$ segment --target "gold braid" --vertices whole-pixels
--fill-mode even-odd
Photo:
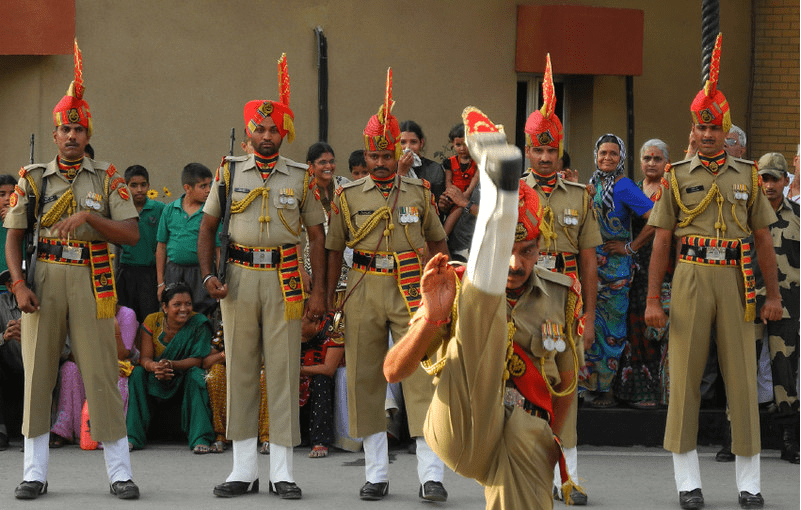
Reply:
[[[43,217],[40,224],[44,227],[49,227],[55,224],[67,210],[73,200],[73,192],[71,186],[56,202]]]
[[[509,379],[510,375],[509,367],[509,363],[511,359],[514,352],[513,341],[514,335],[516,331],[516,327],[514,323],[514,317],[507,321],[507,348],[503,374],[502,379],[504,383]]]
[[[747,203],[747,208],[750,210],[756,198],[759,187],[759,179],[757,167],[753,165],[751,167],[751,177],[752,185]],[[732,215],[735,221],[740,228],[745,232],[750,234],[750,230],[747,226],[743,226],[740,222],[736,215],[735,210],[736,204],[732,204]]]
[[[288,222],[285,218],[281,209],[279,209],[278,213],[281,221],[287,230],[291,233],[296,236],[300,234],[300,225],[299,225],[297,230],[292,229]]]
[[[543,217],[540,226],[540,236],[546,240],[544,249],[540,246],[540,251],[548,252],[552,241],[556,241],[558,235],[554,230],[554,213],[549,203],[543,210]]]
[[[714,198],[718,198],[719,212],[719,222],[715,226],[716,229],[725,231],[725,224],[720,216],[720,209],[722,205],[721,199],[723,198],[715,181],[709,191],[702,201],[700,202],[698,206],[691,210],[685,206],[680,197],[680,191],[678,187],[678,183],[675,172],[671,172],[671,188],[675,199],[680,208],[687,216],[676,225],[679,227],[684,227],[688,225],[699,215],[705,211]]]
[[[262,196],[265,192],[269,192],[269,187],[267,190],[263,187],[259,187],[250,191],[247,196],[240,200],[236,201],[232,200],[230,207],[231,207],[231,214],[235,214],[242,213],[257,197]]]
[[[357,243],[363,239],[377,226],[380,221],[385,220],[389,221],[388,230],[394,229],[394,224],[391,223],[391,209],[387,206],[383,206],[377,210],[370,216],[365,224],[357,230],[351,221],[349,207],[344,192],[340,196],[340,202],[343,217],[352,239],[345,244],[349,247],[354,247]]]

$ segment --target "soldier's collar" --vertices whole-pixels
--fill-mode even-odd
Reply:
[[[717,175],[721,175],[723,173],[728,169],[736,170],[739,173],[741,169],[736,166],[731,164],[733,159],[732,156],[727,153],[725,162],[720,168]],[[706,168],[701,161],[697,153],[692,158],[689,171],[691,173],[700,168],[705,169]]]
[[[45,170],[42,175],[47,176],[59,173],[58,162],[58,155],[52,161],[48,163]],[[90,158],[84,157],[81,169],[89,171],[94,174],[96,171],[92,164],[92,160]]]

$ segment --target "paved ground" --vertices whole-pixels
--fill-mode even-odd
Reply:
[[[172,444],[155,445],[133,454],[132,461],[136,480],[143,492],[139,502],[122,502],[108,495],[102,452],[87,452],[73,446],[51,451],[48,494],[33,502],[14,500],[13,491],[21,476],[23,455],[17,441],[6,452],[0,452],[0,509],[96,509],[146,507],[153,509],[274,508],[327,510],[368,508],[401,509],[425,509],[446,508],[476,510],[484,508],[482,488],[474,482],[449,472],[444,483],[451,496],[446,504],[424,504],[419,499],[415,457],[402,450],[392,451],[390,496],[384,502],[365,502],[358,499],[358,490],[364,480],[363,453],[335,452],[326,459],[308,459],[308,449],[295,449],[295,478],[305,493],[301,501],[283,501],[267,493],[268,456],[260,456],[261,493],[228,500],[214,497],[211,492],[214,485],[224,480],[231,468],[232,456],[230,451],[217,455],[196,456],[184,447]],[[678,509],[670,456],[664,450],[652,448],[579,447],[579,473],[589,494],[591,507],[617,509]],[[780,460],[776,450],[767,450],[762,457],[762,493],[766,497],[766,509],[799,509],[799,467]],[[699,452],[707,510],[737,509],[733,463],[721,464],[715,462],[713,448],[701,448]],[[555,509],[565,508],[557,501]]]

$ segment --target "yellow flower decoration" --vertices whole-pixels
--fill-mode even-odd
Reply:
[[[167,187],[166,186],[162,188],[164,189],[163,190],[164,194],[166,197],[170,197],[171,195],[171,193]]]
[[[158,191],[154,189],[150,189],[147,193],[147,197],[151,199],[155,199],[158,198]]]

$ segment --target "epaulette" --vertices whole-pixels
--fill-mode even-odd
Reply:
[[[672,170],[672,164],[670,162],[666,163],[666,164],[664,172],[666,173]]]
[[[571,181],[562,178],[562,182],[567,185],[570,186],[578,187],[584,189],[586,188],[585,184]]]
[[[304,172],[308,170],[309,166],[305,163],[301,163],[285,158],[284,157],[284,161],[287,167],[294,167],[292,168],[302,169]]]
[[[247,160],[250,156],[251,155],[232,156],[228,155],[230,156],[224,156],[222,161],[220,165],[221,167],[227,161],[231,161],[242,162]]]
[[[736,162],[744,164],[756,166],[756,161],[744,159],[742,158],[732,157],[732,159]]]
[[[801,204],[791,200],[787,200],[790,204],[791,209],[796,216],[799,216],[801,211]]]
[[[24,178],[30,171],[34,169],[39,168],[45,169],[47,166],[46,164],[36,163],[32,164],[30,164],[25,166],[20,169],[19,174],[21,178]]]
[[[401,176],[400,178],[402,182],[419,186],[430,187],[430,185],[426,186],[427,181],[423,179],[407,177],[408,176]]]
[[[351,182],[341,185],[339,189],[346,189],[350,188],[355,187],[364,183],[365,179],[369,178],[369,176],[367,176]]]
[[[675,169],[680,166],[687,165],[688,165],[692,162],[693,158],[688,158],[690,159],[686,159],[673,163],[671,163],[671,169]]]
[[[561,273],[553,272],[535,265],[535,270],[538,277],[543,280],[568,288],[572,286],[574,280],[570,277]]]

